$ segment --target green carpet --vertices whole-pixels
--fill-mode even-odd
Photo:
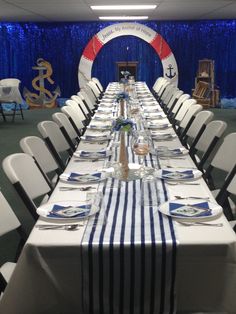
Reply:
[[[0,141],[0,145],[1,149],[0,154],[0,162],[9,154],[21,151],[19,145],[20,139],[26,136],[33,135],[40,136],[37,127],[38,122],[45,120],[51,120],[52,114],[56,111],[61,111],[57,108],[56,109],[24,110],[24,120],[17,116],[14,123],[10,122],[10,117],[8,118],[9,122],[0,121],[0,130],[1,134]],[[0,186],[2,191],[22,224],[28,235],[32,228],[34,223],[30,215],[21,200],[3,172],[1,166],[0,169],[1,179]],[[6,261],[13,261],[14,256],[19,238],[17,232],[13,232],[0,238],[0,265]],[[223,120],[227,122],[228,126],[225,134],[227,134],[236,131],[236,109],[211,109],[214,113],[214,120]],[[219,174],[217,174],[218,183],[220,184],[223,177]]]

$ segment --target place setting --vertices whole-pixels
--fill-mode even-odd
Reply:
[[[84,201],[73,200],[49,202],[38,207],[37,210],[38,215],[47,223],[40,223],[35,226],[40,230],[61,230],[74,231],[79,229],[84,226],[88,219],[96,214],[100,211],[102,204],[103,196],[101,192],[95,191],[97,192],[87,192]],[[103,223],[106,221],[102,219],[100,222]]]
[[[179,223],[186,226],[204,226],[221,227],[224,225],[221,223],[212,223],[211,221],[219,217],[222,213],[222,207],[216,203],[207,200],[199,197],[199,199],[190,197],[185,199],[177,200],[171,200],[160,205],[158,209],[163,215],[169,216],[175,219]]]

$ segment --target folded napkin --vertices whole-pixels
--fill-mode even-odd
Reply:
[[[171,125],[172,124],[166,123],[160,123],[162,124],[158,123],[154,123],[150,122],[149,124],[148,122],[148,128],[159,129],[165,129],[170,127]]]
[[[107,130],[111,129],[112,126],[109,124],[98,125],[96,124],[92,124],[90,125],[86,128],[91,129],[95,129],[99,130],[99,129],[103,130]]]
[[[201,203],[191,204],[171,203],[169,205],[169,211],[171,215],[178,217],[189,217],[187,218],[196,217],[203,217],[210,216],[212,215],[212,211],[209,207],[209,206],[208,202],[203,202]]]
[[[162,134],[158,133],[160,134],[153,134],[151,135],[153,140],[166,140],[175,138],[177,136],[174,134],[168,133]]]
[[[78,151],[74,153],[75,158],[76,157],[83,158],[105,158],[111,156],[112,153],[111,150],[107,150],[93,151],[94,152],[82,150],[80,151]]]
[[[160,112],[149,112],[151,111],[147,112],[145,109],[144,113],[144,117],[147,119],[161,119],[166,118],[166,115],[164,113]]]
[[[55,204],[52,209],[47,215],[47,217],[62,218],[68,218],[83,217],[87,216],[90,212],[91,208],[91,204],[82,205],[78,206],[63,206]]]
[[[157,151],[159,156],[167,156],[165,155],[171,156],[182,155],[184,153],[185,149],[183,148],[179,148],[171,149],[164,147],[157,147]]]
[[[85,141],[105,141],[110,140],[113,138],[109,135],[84,135],[86,136],[82,136],[81,139]]]
[[[177,180],[192,179],[194,178],[194,175],[192,170],[185,170],[181,171],[169,170],[162,170],[162,178],[165,179],[173,179]]]
[[[102,121],[113,120],[114,119],[112,115],[108,114],[104,115],[100,115],[96,114],[93,118],[95,120]]]
[[[82,183],[91,182],[97,182],[101,180],[102,178],[102,174],[104,173],[100,172],[87,174],[83,174],[75,172],[72,172],[68,174],[63,173],[60,177],[60,178],[65,180],[69,182],[78,182]]]

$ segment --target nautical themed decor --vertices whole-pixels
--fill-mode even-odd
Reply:
[[[163,67],[163,76],[171,83],[177,86],[178,84],[178,69],[174,54],[168,44],[161,35],[157,33],[152,29],[142,24],[125,22],[123,23],[116,23],[104,28],[94,35],[85,48],[81,57],[78,69],[78,78],[80,87],[82,87],[91,79],[91,75],[93,63],[99,52],[102,47],[111,40],[120,36],[124,36],[129,35],[138,37],[150,44],[159,56]]]
[[[33,108],[44,108],[42,107],[51,108],[56,107],[56,100],[59,95],[60,97],[60,89],[58,85],[55,90],[52,92],[45,88],[45,81],[46,79],[49,84],[54,84],[54,80],[51,77],[53,72],[51,64],[47,61],[42,58],[39,58],[36,63],[37,63],[37,66],[33,66],[31,69],[36,70],[40,73],[32,80],[32,85],[35,90],[39,92],[39,95],[35,92],[31,92],[25,87],[23,91],[23,94],[28,105]]]

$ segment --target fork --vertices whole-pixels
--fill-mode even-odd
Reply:
[[[167,183],[169,185],[200,185],[200,183],[190,182],[180,181],[182,182],[177,181],[179,182],[173,181],[165,181],[165,183]]]
[[[181,200],[182,199],[187,199],[185,198],[190,199],[197,199],[208,200],[211,198],[207,197],[194,196],[190,196],[182,197],[184,196],[175,195],[174,197],[177,199]]]
[[[58,190],[63,191],[68,191],[72,190],[87,191],[93,189],[94,189],[96,188],[91,186],[83,187],[72,187],[62,186],[58,188],[60,189]]]
[[[218,227],[222,227],[223,225],[223,223],[215,223],[199,222],[183,222],[178,221],[178,223],[183,225],[186,226],[209,226]]]
[[[40,230],[64,230],[71,231],[79,229],[77,228],[84,225],[80,224],[70,224],[58,225],[54,225],[50,224],[46,225],[42,224],[43,225],[37,225],[37,228]]]

